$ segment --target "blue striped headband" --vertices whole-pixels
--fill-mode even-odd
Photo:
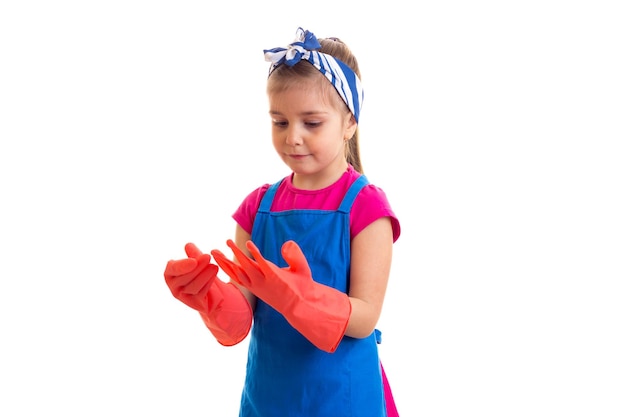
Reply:
[[[269,73],[271,74],[276,68],[282,64],[293,66],[301,60],[306,60],[316,68],[331,82],[358,122],[363,99],[363,91],[360,80],[353,70],[346,64],[330,55],[315,51],[322,46],[313,33],[300,27],[297,31],[295,41],[286,48],[276,48],[264,50],[265,60],[271,62]]]

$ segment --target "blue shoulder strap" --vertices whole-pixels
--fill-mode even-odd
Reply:
[[[361,175],[350,187],[346,193],[338,209],[337,210],[345,213],[349,213],[356,197],[363,187],[365,187],[369,182],[365,176],[366,175]]]
[[[281,180],[271,185],[266,192],[259,206],[258,212],[269,212],[276,192],[279,186],[284,179]]]

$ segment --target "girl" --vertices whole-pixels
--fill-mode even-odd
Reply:
[[[235,255],[233,262],[217,249],[210,252],[218,265],[232,279],[227,283],[217,278],[218,266],[210,262],[212,258],[190,243],[185,246],[188,259],[168,261],[164,278],[174,296],[199,312],[206,326],[223,346],[231,346],[240,342],[251,332],[246,377],[241,399],[240,416],[367,417],[396,416],[397,412],[378,355],[379,333],[375,326],[380,316],[390,271],[393,244],[400,236],[400,225],[383,191],[369,182],[362,172],[358,140],[358,124],[363,95],[357,61],[345,44],[337,38],[318,39],[310,32],[299,28],[294,42],[287,47],[265,50],[265,58],[271,63],[267,86],[273,146],[292,173],[279,181],[262,186],[248,194],[233,216],[237,224],[234,239],[226,242]]]

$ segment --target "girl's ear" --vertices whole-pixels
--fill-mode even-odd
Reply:
[[[347,113],[344,125],[345,126],[344,131],[344,139],[346,140],[350,140],[354,135],[356,131],[357,125],[356,119],[352,113]]]

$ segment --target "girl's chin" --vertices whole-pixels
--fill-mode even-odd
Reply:
[[[285,164],[293,171],[304,172],[310,171],[314,169],[313,165],[310,159],[304,159],[288,157],[284,159]]]

